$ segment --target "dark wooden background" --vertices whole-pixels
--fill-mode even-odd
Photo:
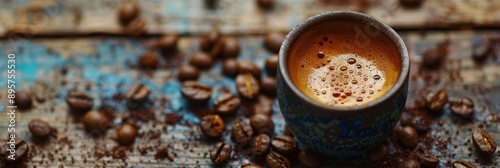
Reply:
[[[212,167],[208,152],[214,142],[207,142],[196,125],[200,114],[205,111],[188,106],[179,91],[180,82],[176,80],[176,67],[188,63],[189,57],[198,50],[198,38],[215,25],[219,26],[224,35],[238,35],[242,49],[238,59],[254,61],[263,70],[264,60],[271,54],[263,46],[263,35],[270,31],[287,32],[302,20],[317,13],[334,10],[354,10],[364,12],[382,19],[398,31],[408,47],[412,66],[409,97],[405,113],[419,113],[411,109],[422,96],[440,89],[448,90],[450,97],[467,96],[472,98],[476,104],[472,121],[465,121],[446,110],[432,120],[431,129],[422,140],[429,144],[429,151],[441,159],[440,167],[449,167],[452,161],[463,159],[484,167],[498,167],[499,150],[490,158],[478,156],[470,140],[471,131],[482,128],[489,131],[500,144],[500,49],[500,43],[495,43],[495,55],[482,64],[475,63],[471,58],[472,42],[478,38],[500,39],[500,1],[460,0],[455,1],[439,0],[427,0],[420,9],[403,9],[396,0],[379,1],[372,0],[370,5],[360,5],[362,1],[292,0],[278,0],[274,9],[269,11],[259,9],[252,0],[222,0],[216,9],[207,9],[202,0],[140,1],[142,16],[147,22],[147,35],[141,38],[130,38],[124,35],[116,20],[116,8],[122,2],[118,0],[88,1],[50,0],[29,1],[25,0],[1,0],[0,6],[0,67],[1,81],[6,81],[6,54],[14,53],[16,57],[18,90],[26,91],[46,101],[35,101],[33,109],[18,112],[16,129],[18,136],[26,140],[31,146],[30,157],[24,166],[33,167],[206,167]],[[140,136],[131,148],[121,147],[113,140],[115,129],[110,129],[104,137],[93,137],[83,130],[83,125],[69,111],[64,99],[67,90],[77,88],[91,94],[95,100],[94,109],[108,107],[116,116],[113,125],[120,125],[121,119],[132,113],[148,113],[144,111],[130,112],[123,101],[114,99],[113,96],[124,92],[125,87],[135,81],[145,82],[153,91],[148,100],[147,107],[155,114],[141,123]],[[175,33],[182,35],[179,45],[179,54],[161,59],[162,68],[152,71],[139,70],[136,66],[138,56],[148,51],[147,44],[161,35]],[[418,151],[404,150],[392,141],[387,141],[392,153],[382,161],[359,165],[347,162],[331,164],[327,167],[388,167],[387,162],[400,163],[407,158],[413,158]],[[435,70],[421,69],[422,55],[425,50],[434,47],[445,39],[450,41],[450,52],[443,66]],[[215,94],[225,88],[236,94],[234,80],[221,75],[220,60],[210,70],[202,72],[200,81],[213,86]],[[40,142],[32,138],[26,124],[33,118],[42,118],[59,130],[59,137]],[[7,105],[6,82],[1,82],[0,86],[0,123],[8,123],[5,106]],[[283,133],[283,120],[275,100],[273,107],[277,135]],[[235,155],[227,166],[236,167],[251,162],[251,156]],[[166,114],[182,114],[183,120],[174,125],[167,125],[164,121]],[[160,147],[167,147],[172,159],[155,159],[154,155]],[[228,130],[235,118],[244,118],[241,108],[236,116],[226,118]],[[0,124],[0,139],[7,137],[6,124]],[[113,153],[126,151],[124,159],[113,157]],[[224,139],[234,144],[229,138],[229,131],[225,132]],[[234,146],[240,150],[246,150],[241,146]]]

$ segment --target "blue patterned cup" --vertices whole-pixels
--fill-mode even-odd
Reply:
[[[282,44],[279,55],[279,66],[277,76],[277,91],[279,104],[281,111],[286,123],[299,142],[306,147],[310,148],[318,153],[333,159],[343,159],[360,155],[375,147],[379,144],[389,135],[396,125],[400,117],[407,98],[409,72],[410,68],[408,55],[406,47],[403,41],[397,33],[387,25],[378,19],[358,12],[342,11],[335,11],[320,14],[310,17],[302,22],[289,32]],[[394,85],[384,94],[372,101],[363,104],[352,106],[342,106],[328,105],[317,101],[308,96],[297,87],[293,82],[290,76],[287,64],[291,48],[298,38],[304,33],[314,28],[319,24],[335,21],[350,21],[360,23],[377,29],[381,33],[385,34],[388,39],[393,43],[399,53],[400,60],[393,62],[401,68]],[[358,32],[364,35],[374,32],[365,31]]]

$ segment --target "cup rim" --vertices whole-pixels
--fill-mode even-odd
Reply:
[[[353,11],[331,11],[318,14],[310,17],[301,22],[290,31],[285,38],[280,48],[279,55],[279,66],[278,71],[285,83],[291,90],[295,94],[302,100],[314,107],[319,108],[320,112],[327,112],[328,114],[337,113],[349,113],[365,111],[378,105],[388,100],[404,87],[409,74],[410,66],[408,52],[405,44],[399,35],[389,26],[379,19],[365,14]],[[328,21],[335,21],[333,20],[346,21],[354,21],[373,26],[388,37],[395,45],[400,55],[402,64],[401,71],[395,84],[382,96],[375,100],[368,103],[357,106],[334,106],[321,103],[314,100],[298,89],[296,85],[292,81],[288,73],[287,61],[286,57],[295,41],[300,37],[301,33],[318,24]]]

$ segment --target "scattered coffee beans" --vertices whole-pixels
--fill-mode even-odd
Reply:
[[[420,168],[420,163],[413,159],[408,159],[404,161],[401,165],[402,168]]]
[[[473,132],[472,136],[472,140],[475,147],[476,147],[477,151],[483,154],[490,155],[488,154],[493,154],[496,150],[497,145],[494,138],[486,131],[481,129]]]
[[[225,130],[225,126],[224,122],[220,116],[215,114],[210,114],[205,116],[200,119],[200,127],[203,133],[208,136],[213,138],[220,137],[224,131]]]
[[[140,12],[140,9],[138,4],[131,2],[124,2],[119,8],[118,13],[120,24],[123,26],[127,25],[132,21],[137,18]]]
[[[82,92],[78,91],[69,91],[65,99],[67,104],[71,109],[72,111],[79,112],[85,112],[91,109],[93,105],[93,98],[92,98],[88,95]]]
[[[140,18],[137,18],[133,20],[128,24],[126,26],[124,29],[125,33],[133,37],[138,37],[145,33],[146,31],[146,22]]]
[[[230,144],[223,142],[218,142],[218,143],[214,145],[210,152],[210,157],[213,163],[219,164],[224,163],[228,161],[231,155],[232,151],[232,147]]]
[[[240,96],[247,99],[253,99],[257,97],[260,91],[260,87],[258,82],[256,78],[252,75],[249,73],[244,73],[238,75],[235,80],[237,90]]]
[[[250,124],[254,130],[255,131],[259,133],[264,132],[273,132],[274,128],[274,124],[270,116],[263,114],[254,114],[250,119]]]
[[[170,35],[166,35],[156,41],[155,47],[160,49],[164,54],[173,52],[177,50],[177,45],[179,40],[179,36],[177,34],[174,34]]]
[[[225,114],[231,114],[235,112],[239,107],[241,102],[239,98],[237,96],[230,93],[224,93],[220,95],[214,100],[213,104],[216,112],[222,115]]]
[[[489,40],[485,38],[477,38],[472,41],[472,48],[471,46],[472,52],[472,56],[473,60],[477,62],[481,62],[485,61],[492,52],[493,48],[493,47]]]
[[[465,119],[470,118],[472,115],[474,111],[474,103],[470,98],[464,97],[457,97],[459,98],[454,98],[450,99],[449,103],[449,107],[452,113],[456,115],[458,115]]]
[[[429,94],[427,99],[428,103],[428,107],[430,110],[437,111],[442,110],[443,108],[446,104],[448,100],[448,96],[446,91],[445,90],[441,90],[434,94]]]
[[[95,110],[91,110],[84,115],[82,120],[85,127],[88,131],[92,133],[101,134],[109,127],[110,121],[104,114],[99,111]]]
[[[253,153],[254,151],[257,156],[263,156],[267,154],[269,151],[271,144],[271,140],[269,136],[269,135],[262,133],[257,136],[256,136],[251,145]]]
[[[265,62],[265,68],[268,74],[271,75],[275,75],[277,71],[278,63],[278,55],[272,55],[268,57]]]
[[[38,119],[34,119],[30,121],[28,125],[29,130],[33,136],[41,138],[45,138],[51,135],[55,136],[56,131],[46,122]]]
[[[401,0],[399,1],[402,6],[406,8],[415,8],[420,7],[423,2],[423,0]]]
[[[195,66],[201,69],[205,69],[204,70],[209,68],[213,65],[214,61],[214,60],[211,56],[204,52],[195,52],[197,53],[193,54],[190,60],[190,64]]]
[[[289,168],[291,167],[290,163],[286,157],[282,155],[275,152],[271,152],[266,156],[265,160],[266,164],[271,168]]]
[[[268,10],[272,8],[273,8],[275,1],[276,0],[256,0],[258,6],[262,9]]]
[[[225,59],[222,63],[222,68],[223,74],[227,76],[232,77],[236,76],[238,73],[238,61],[236,59],[230,58],[229,59]]]
[[[420,163],[422,165],[425,167],[436,167],[439,163],[440,162],[439,158],[433,156],[427,155],[423,155],[419,157]]]
[[[205,36],[200,40],[200,46],[203,51],[205,51],[209,52],[221,38],[221,35],[219,30],[215,28],[214,28]]]
[[[419,140],[419,136],[414,128],[409,126],[406,126],[399,130],[398,134],[400,142],[406,147],[409,148],[414,148],[417,144]]]
[[[261,91],[262,93],[271,97],[275,97],[277,92],[276,92],[277,87],[276,78],[274,77],[265,77],[261,79],[260,83]]]
[[[133,143],[138,133],[138,131],[136,127],[131,124],[124,124],[116,131],[117,137],[117,141],[122,145],[129,145]]]
[[[178,73],[178,79],[181,81],[191,80],[195,80],[198,79],[200,73],[198,69],[194,66],[190,65],[184,65],[180,67],[179,66]]]
[[[285,35],[278,33],[268,33],[264,39],[264,43],[266,48],[273,53],[279,53],[280,48],[283,41],[284,41]]]
[[[130,102],[140,102],[146,99],[149,94],[150,94],[150,90],[148,86],[144,84],[140,83],[134,83],[126,89],[124,97]]]
[[[149,70],[151,69],[155,69],[157,68],[159,64],[159,60],[157,54],[153,52],[149,52],[145,54],[144,54],[139,57],[139,64],[141,67],[141,68]]]
[[[273,114],[272,107],[273,100],[268,97],[263,95],[259,95],[254,102],[246,107],[243,111],[244,115],[248,116],[249,117],[254,115],[255,114],[262,114],[270,116]]]
[[[243,144],[248,142],[253,135],[253,130],[248,121],[244,120],[240,120],[233,125],[232,129],[232,133],[231,135],[234,140],[238,143],[242,143]]]
[[[227,37],[223,39],[222,56],[225,58],[232,58],[237,57],[240,52],[240,48],[239,41],[237,38],[231,37]]]
[[[321,157],[318,155],[313,151],[309,149],[303,149],[299,154],[298,158],[301,164],[302,165],[309,168],[314,168],[321,167]]]
[[[389,154],[389,149],[387,145],[381,144],[367,153],[368,158],[373,161],[381,160]]]
[[[462,160],[458,160],[458,161],[453,162],[453,168],[478,168],[475,165],[470,162]]]
[[[439,44],[438,44],[436,48],[432,48],[425,51],[422,58],[424,67],[426,67],[432,69],[439,68],[443,61],[444,61],[448,54],[448,43],[449,42],[445,41]]]
[[[209,100],[212,93],[212,89],[210,86],[203,84],[200,83],[196,81],[185,81],[182,86],[181,91],[183,96],[189,100],[195,103],[204,103],[208,101]]]
[[[262,166],[254,164],[246,164],[241,167],[242,168],[264,168]]]
[[[27,109],[31,107],[32,105],[32,99],[30,94],[26,92],[20,91],[19,91],[15,93],[15,97],[14,99],[16,107],[22,109]]]
[[[260,68],[255,65],[254,63],[247,61],[239,61],[238,64],[238,72],[241,73],[250,73],[256,78],[260,78],[261,74],[261,72]]]
[[[273,148],[273,150],[281,154],[285,155],[289,155],[294,154],[297,150],[298,148],[297,143],[294,138],[289,136],[283,135],[277,135],[279,136],[275,136],[271,142],[271,144]]]
[[[24,140],[20,139],[16,139],[15,142],[15,153],[13,157],[13,159],[9,158],[11,155],[10,149],[11,144],[7,143],[5,143],[1,146],[0,151],[0,161],[3,161],[6,165],[20,163],[26,159],[29,151],[29,146]],[[4,165],[4,166],[8,167],[5,165]]]

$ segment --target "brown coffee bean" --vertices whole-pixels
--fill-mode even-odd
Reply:
[[[472,137],[473,143],[477,150],[478,151],[483,154],[490,155],[488,154],[492,154],[496,151],[497,145],[494,138],[486,131],[481,129],[473,132]]]
[[[257,136],[256,136],[251,145],[253,153],[254,151],[257,156],[263,156],[267,154],[269,151],[271,144],[271,140],[269,136],[269,135],[262,133]]]
[[[200,119],[200,127],[203,133],[208,136],[213,138],[220,137],[224,131],[225,129],[224,121],[222,119],[219,115],[214,114],[210,114],[205,116]]]
[[[238,64],[238,72],[241,73],[250,73],[256,78],[260,78],[261,74],[261,71],[259,67],[258,67],[253,63],[249,61],[239,61]]]
[[[200,46],[203,51],[209,52],[221,38],[221,35],[219,29],[215,28],[214,28],[205,36],[200,40]]]
[[[304,149],[299,153],[298,160],[300,161],[301,165],[306,167],[313,168],[321,167],[321,157],[313,151],[309,149]]]
[[[488,39],[484,38],[476,38],[472,43],[471,50],[472,48],[472,56],[473,60],[477,62],[481,62],[485,61],[492,52],[493,50],[493,46]]]
[[[198,79],[200,73],[197,67],[190,65],[184,65],[180,67],[179,66],[178,73],[178,79],[181,81],[191,80],[195,80]]]
[[[265,46],[270,52],[275,53],[279,53],[279,51],[281,47],[282,42],[284,41],[285,35],[284,35],[280,33],[268,33],[264,39],[264,42]]]
[[[260,80],[261,91],[262,93],[267,95],[271,97],[275,97],[276,95],[276,91],[277,87],[276,82],[276,78],[274,77],[265,77]]]
[[[232,77],[236,76],[238,73],[238,61],[236,59],[228,58],[230,59],[225,59],[222,63],[222,68],[223,74],[227,76]]]
[[[218,0],[204,0],[205,4],[206,7],[210,9],[215,9],[218,3]]]
[[[109,127],[110,121],[104,114],[99,111],[95,110],[91,110],[84,115],[82,120],[84,125],[85,125],[85,128],[92,133],[101,134]]]
[[[27,109],[31,108],[31,107],[33,103],[31,102],[33,102],[30,94],[26,92],[20,91],[19,91],[15,93],[14,103],[17,108],[23,109]]]
[[[93,98],[82,92],[78,91],[69,91],[65,99],[67,104],[71,109],[72,111],[79,112],[85,112],[91,109],[93,105]]]
[[[446,104],[448,100],[448,96],[446,91],[445,90],[441,90],[436,93],[432,93],[428,95],[427,99],[428,103],[428,108],[433,111],[439,111],[443,109],[443,108]]]
[[[225,114],[231,114],[235,112],[239,107],[241,102],[239,98],[237,96],[230,93],[224,93],[222,94],[214,100],[213,104],[216,112],[222,115]]]
[[[400,141],[403,145],[404,146],[408,148],[414,148],[417,144],[419,140],[419,136],[415,129],[414,128],[409,126],[406,126],[404,127],[398,131],[398,136]]]
[[[275,4],[275,0],[256,0],[258,6],[262,9],[268,10],[272,8],[273,8],[274,4]]]
[[[271,75],[275,75],[277,73],[278,65],[278,57],[279,59],[278,55],[272,55],[268,57],[265,62],[265,68],[268,74]]]
[[[45,138],[49,136],[50,135],[55,136],[56,131],[46,122],[38,119],[34,119],[30,121],[28,125],[29,130],[33,136],[41,138]]]
[[[139,57],[139,65],[144,69],[155,69],[157,68],[159,64],[159,60],[157,54],[153,52],[149,52],[149,53],[144,54]]]
[[[380,145],[368,152],[367,155],[370,160],[375,161],[380,160],[386,157],[389,153],[389,149],[387,145],[381,144]]]
[[[190,64],[195,66],[199,68],[200,69],[207,69],[211,67],[214,64],[214,60],[211,56],[204,52],[198,52],[194,54],[193,54],[190,60]]]
[[[401,0],[399,1],[402,6],[406,8],[416,8],[420,7],[423,2],[423,0]]]
[[[223,43],[222,48],[222,56],[225,58],[233,58],[237,57],[240,52],[240,47],[239,40],[236,38],[231,37],[227,37],[222,40]]]
[[[246,165],[242,165],[241,168],[264,168],[262,166],[254,164],[244,164]]]
[[[419,157],[420,164],[425,167],[436,167],[439,163],[440,162],[439,158],[433,156],[427,155],[423,155]]]
[[[229,159],[231,155],[232,151],[232,147],[230,144],[223,142],[218,142],[218,143],[214,145],[210,152],[210,157],[213,163],[219,164],[224,163],[226,163]]]
[[[452,113],[456,115],[458,115],[465,119],[470,118],[472,115],[474,111],[474,103],[470,98],[466,97],[457,97],[459,98],[454,98],[450,99],[449,103],[449,107]]]
[[[237,90],[240,96],[247,99],[253,99],[257,97],[260,91],[260,87],[258,82],[256,78],[252,75],[249,73],[244,73],[238,75],[235,80]]]
[[[414,115],[408,117],[408,121],[405,121],[405,123],[401,123],[405,126],[412,126],[417,132],[421,132],[421,133],[425,132],[430,129],[429,128],[432,122],[432,119],[427,116],[426,113],[422,113]]]
[[[139,18],[137,18],[133,20],[128,24],[126,26],[124,29],[125,33],[133,37],[138,37],[145,33],[146,31],[146,23],[143,19]]]
[[[437,47],[426,50],[423,54],[423,59],[422,57],[423,62],[422,62],[424,67],[428,68],[433,69],[440,67],[443,61],[444,61],[448,54],[448,41],[443,41],[445,42],[440,43]]]
[[[250,119],[250,124],[254,130],[255,131],[261,133],[259,132],[264,132],[268,131],[272,132],[274,129],[274,124],[270,116],[263,114],[254,114]]]
[[[265,160],[266,164],[271,168],[289,168],[291,167],[290,163],[286,157],[278,153],[274,152],[270,152],[266,157]]]
[[[231,137],[238,143],[239,143],[243,144],[248,142],[253,135],[253,130],[248,121],[244,120],[240,120],[234,124],[232,128],[232,132]]]
[[[477,168],[477,166],[476,166],[470,162],[462,160],[458,160],[458,161],[453,162],[453,168]]]
[[[212,88],[210,86],[203,84],[200,83],[196,81],[185,81],[182,86],[181,91],[183,96],[189,100],[195,103],[203,103],[207,102],[210,98],[212,92]]]
[[[179,40],[179,36],[176,34],[172,34],[170,35],[166,35],[156,41],[155,47],[160,49],[164,54],[173,52],[177,50],[177,45]]]
[[[124,2],[126,3],[121,4],[118,11],[119,20],[121,25],[123,26],[127,25],[133,20],[137,18],[140,12],[140,9],[138,4],[137,3],[129,2]]]
[[[135,83],[131,85],[126,89],[124,97],[130,102],[141,102],[146,99],[149,94],[150,94],[150,90],[148,86],[144,84],[140,83]]]
[[[271,142],[271,144],[273,148],[273,150],[281,154],[285,155],[289,155],[294,154],[297,150],[298,148],[297,143],[294,138],[289,136],[283,135],[277,135],[279,136],[275,136]]]
[[[420,168],[420,163],[413,159],[408,159],[404,161],[401,165],[402,168]]]
[[[129,145],[133,143],[135,139],[138,134],[138,131],[136,127],[131,124],[124,124],[116,131],[117,137],[117,141],[122,145]]]
[[[255,114],[262,114],[270,116],[273,114],[272,107],[273,100],[268,97],[263,95],[258,95],[260,96],[257,96],[256,100],[246,107],[243,111],[244,115],[248,116],[249,117],[253,116]]]
[[[0,151],[0,160],[5,164],[2,166],[9,167],[6,165],[12,164],[16,164],[21,162],[25,160],[27,157],[29,150],[29,145],[24,140],[20,139],[15,139],[17,140],[11,140],[7,141],[10,143],[5,143],[1,146]],[[12,151],[11,145],[12,146],[15,145],[14,149],[16,153],[11,153]],[[14,154],[12,158],[11,155]],[[12,142],[12,143],[9,142],[13,141]]]

